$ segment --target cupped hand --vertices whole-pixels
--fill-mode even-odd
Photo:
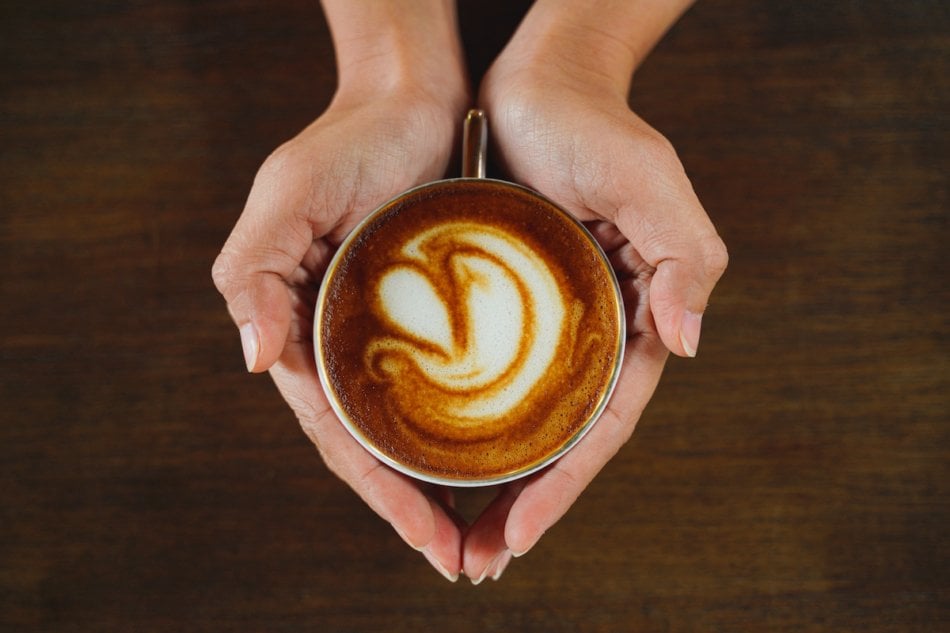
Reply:
[[[330,469],[351,486],[409,545],[421,551],[435,568],[452,581],[459,575],[462,532],[446,491],[419,484],[383,465],[353,439],[336,418],[322,390],[315,367],[312,337],[314,303],[321,279],[332,254],[349,231],[376,206],[412,186],[444,176],[465,102],[459,99],[449,106],[421,97],[418,90],[402,89],[350,99],[339,96],[322,116],[272,154],[258,171],[244,210],[215,263],[212,275],[239,330],[249,372],[268,371]]]
[[[580,443],[551,467],[525,481],[507,486],[472,525],[464,541],[463,570],[470,578],[498,577],[512,557],[526,553],[567,510],[611,457],[626,443],[657,384],[669,351],[681,356],[694,356],[698,347],[701,321],[711,291],[727,265],[727,252],[694,192],[670,143],[629,109],[625,87],[618,87],[591,72],[579,72],[570,60],[553,64],[551,56],[534,59],[517,51],[504,54],[492,67],[481,86],[480,101],[490,118],[494,147],[511,179],[536,189],[568,209],[586,224],[603,247],[617,273],[625,303],[628,339],[618,385],[604,414]]]

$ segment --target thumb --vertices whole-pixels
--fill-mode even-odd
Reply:
[[[306,178],[288,177],[287,164],[281,169],[269,168],[272,157],[262,167],[256,178],[244,210],[213,266],[212,275],[215,285],[227,301],[229,311],[239,330],[247,368],[252,372],[266,371],[280,357],[289,333],[293,311],[290,281],[313,243],[313,229],[302,211],[307,203]]]
[[[639,132],[631,137],[636,144],[630,154],[638,159],[624,165],[636,165],[634,174],[621,169],[620,174],[628,177],[618,179],[614,201],[617,212],[614,221],[641,256],[655,271],[649,285],[649,305],[658,333],[665,346],[675,354],[691,357],[696,355],[699,342],[702,318],[711,292],[728,265],[728,252],[697,197],[672,145],[664,138],[640,121]]]
[[[618,203],[619,211],[615,219],[617,225],[641,256],[655,271],[649,284],[649,305],[660,338],[670,351],[681,356],[695,357],[698,348],[702,319],[710,294],[728,264],[727,250],[685,176],[677,160],[674,166],[654,175],[654,179],[631,192],[627,203]],[[660,163],[672,164],[672,159],[668,158]]]
[[[276,361],[284,347],[290,327],[291,313],[291,301],[288,288],[281,276],[265,269],[258,269],[248,266],[242,259],[241,254],[232,254],[228,251],[222,251],[213,266],[213,277],[216,285],[227,301],[229,312],[239,330],[245,362],[249,372],[264,372]]]
[[[691,357],[696,355],[700,339],[702,319],[712,290],[726,268],[728,258],[726,250],[718,236],[714,234],[697,244],[687,245],[674,250],[675,254],[658,262],[650,284],[649,295],[650,306],[658,332],[666,347],[676,354]]]

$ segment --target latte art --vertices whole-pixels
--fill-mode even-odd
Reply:
[[[394,397],[406,414],[423,407],[440,424],[469,428],[506,416],[529,397],[544,375],[551,371],[562,336],[567,328],[568,307],[556,280],[544,259],[514,236],[489,225],[470,223],[445,223],[428,230],[406,243],[399,252],[405,259],[386,269],[379,281],[374,309],[379,317],[396,335],[370,341],[365,359],[371,375],[391,384]],[[431,390],[442,391],[444,397],[430,403],[426,397]]]
[[[378,210],[347,239],[329,267],[320,292],[314,333],[320,379],[338,417],[361,443],[388,464],[432,481],[460,483],[500,481],[532,470],[573,445],[603,409],[615,381],[623,344],[622,308],[611,271],[602,253],[580,224],[550,202],[516,185],[481,178],[435,182],[404,194]]]

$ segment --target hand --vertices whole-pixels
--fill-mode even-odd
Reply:
[[[443,177],[469,97],[458,46],[452,40],[455,21],[414,1],[384,3],[343,1],[325,3],[337,44],[341,86],[326,113],[273,153],[260,168],[242,214],[215,263],[212,275],[239,329],[249,371],[268,371],[331,471],[350,485],[408,544],[422,552],[433,566],[450,580],[459,577],[462,531],[446,491],[414,481],[384,466],[354,440],[336,418],[319,383],[313,353],[313,312],[320,281],[334,251],[350,230],[377,205],[415,185]],[[367,33],[370,24],[380,24],[383,32]],[[445,10],[446,2],[434,2]]]
[[[606,38],[601,30],[592,31],[598,52],[592,55],[589,34],[548,29],[537,4],[511,43],[486,76],[480,91],[480,102],[489,114],[494,146],[512,179],[534,188],[569,209],[587,225],[606,251],[621,283],[628,323],[628,341],[618,385],[604,414],[588,435],[562,459],[529,480],[508,485],[472,525],[464,542],[463,571],[471,578],[498,577],[512,556],[524,554],[566,512],[586,486],[631,435],[637,421],[655,389],[669,351],[682,356],[694,356],[699,340],[701,320],[710,292],[727,265],[727,252],[696,196],[670,143],[631,111],[627,104],[629,76],[619,79],[604,72],[604,58],[623,59],[629,51],[620,41]],[[546,23],[578,28],[578,20]]]

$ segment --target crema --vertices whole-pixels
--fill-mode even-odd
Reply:
[[[406,193],[374,212],[344,243],[327,272],[321,292],[315,326],[318,367],[327,394],[340,419],[362,443],[389,464],[424,479],[443,482],[494,482],[532,469],[575,443],[604,407],[614,383],[623,345],[623,315],[615,278],[602,252],[581,224],[551,202],[515,184],[485,179],[459,179],[432,183]]]

